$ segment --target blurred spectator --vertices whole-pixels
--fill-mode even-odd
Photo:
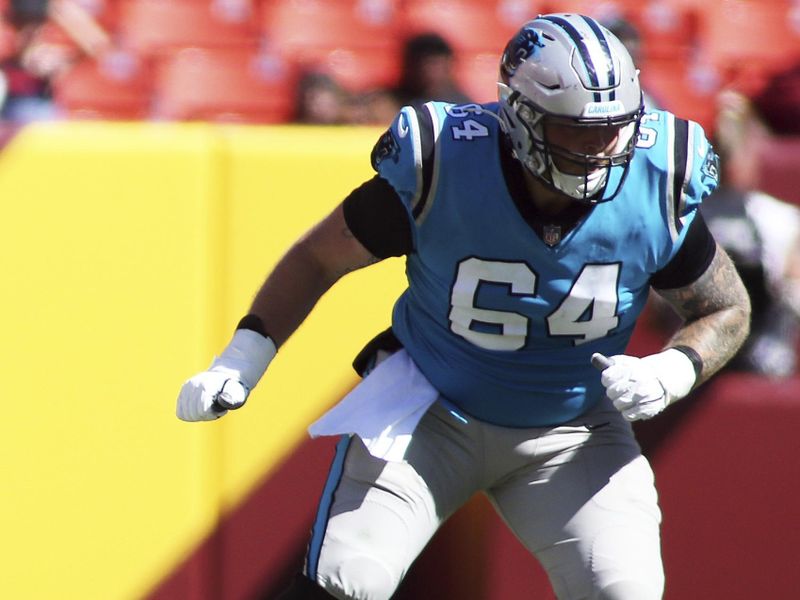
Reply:
[[[54,111],[52,103],[49,83],[46,77],[41,77],[30,70],[27,64],[29,60],[28,53],[34,42],[38,30],[47,20],[48,1],[44,0],[11,0],[8,4],[3,18],[8,27],[9,43],[1,64],[3,73],[7,83],[7,91],[0,114],[4,120],[24,122],[52,116]]]
[[[426,33],[413,36],[405,42],[402,55],[401,73],[397,86],[391,91],[397,106],[418,105],[431,100],[459,103],[473,102],[459,87],[455,79],[454,68],[455,56],[452,48],[445,39],[435,33]]]
[[[720,94],[715,146],[721,158],[721,186],[701,207],[702,213],[716,239],[729,253],[750,293],[752,305],[752,327],[750,337],[729,368],[778,377],[792,376],[797,370],[797,352],[800,339],[800,209],[755,189],[759,168],[757,151],[759,132],[757,121],[753,118],[748,100],[737,93],[728,91]]]
[[[317,73],[308,73],[302,78],[298,88],[296,121],[304,123],[333,124],[343,123],[387,126],[401,107],[407,105],[420,105],[430,100],[438,100],[459,103],[473,102],[459,87],[455,81],[454,68],[455,55],[450,45],[439,35],[431,32],[410,37],[403,46],[401,72],[396,86],[376,89],[356,94],[350,94],[328,75]]]
[[[387,126],[395,115],[398,107],[393,96],[389,90],[377,89],[356,94],[350,92],[339,84],[334,78],[327,74],[310,71],[302,75],[298,83],[296,95],[296,112],[294,121],[298,123],[328,125],[348,124],[367,125],[380,125]]]
[[[380,89],[376,89],[360,94],[354,95],[351,102],[349,115],[351,124],[370,125],[377,125],[388,126],[400,108],[390,90]]]
[[[772,76],[761,91],[751,100],[762,122],[769,128],[770,132],[776,135],[800,135],[800,62],[796,62],[793,66]]]
[[[349,101],[348,95],[334,79],[326,74],[314,72],[307,72],[301,76],[297,88],[295,121],[299,123],[331,125],[344,123],[350,120],[348,107]]]
[[[621,17],[614,17],[600,22],[604,26],[610,31],[625,45],[637,68],[641,69],[642,64],[642,42],[640,33],[633,23]],[[642,91],[646,109],[651,110],[655,110],[663,108],[657,100],[643,88]]]
[[[74,0],[10,0],[3,18],[10,27],[11,40],[0,63],[8,88],[0,113],[3,119],[20,123],[57,117],[57,108],[52,101],[51,86],[52,81],[67,70],[80,58],[85,55],[96,57],[110,48],[109,37],[86,10]]]

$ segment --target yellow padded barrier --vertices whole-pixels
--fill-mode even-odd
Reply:
[[[372,130],[293,128],[224,128],[210,125],[63,123],[28,127],[0,155],[0,200],[3,210],[0,250],[4,288],[0,320],[4,410],[0,434],[0,478],[2,482],[0,596],[17,599],[108,600],[139,598],[166,574],[213,528],[222,511],[234,505],[303,438],[305,426],[355,382],[348,363],[361,344],[388,322],[392,300],[403,287],[402,262],[392,260],[345,278],[320,304],[311,319],[283,349],[246,408],[215,423],[185,424],[174,418],[174,401],[182,380],[206,366],[225,343],[264,275],[297,235],[326,213],[353,187],[371,174],[367,155],[379,132]]]
[[[258,285],[276,261],[297,237],[324,216],[357,185],[374,174],[369,163],[369,153],[380,132],[373,129],[291,127],[266,131],[256,128],[237,128],[225,130],[229,162],[227,186],[231,200],[227,224],[229,235],[224,306],[229,319],[224,328],[225,341],[250,302]],[[224,447],[232,453],[225,457],[223,489],[233,491],[235,496],[225,498],[226,506],[238,499],[244,484],[263,474],[269,465],[240,461],[238,457],[259,454],[269,460],[300,440],[306,426],[319,415],[324,407],[319,398],[331,399],[334,392],[339,396],[356,382],[350,364],[355,354],[373,335],[389,325],[392,304],[405,285],[402,260],[394,259],[344,277],[321,301],[307,321],[279,353],[244,411],[224,420]]]

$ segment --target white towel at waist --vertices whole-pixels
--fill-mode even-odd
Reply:
[[[388,461],[399,461],[403,459],[412,434],[421,418],[437,398],[438,393],[418,369],[405,350],[400,350],[379,363],[372,372],[338,403],[307,429],[312,437],[345,434],[356,434],[362,439],[372,455]]]

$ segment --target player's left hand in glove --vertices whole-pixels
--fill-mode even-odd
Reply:
[[[592,355],[592,363],[602,369],[601,381],[614,405],[628,421],[634,421],[652,418],[672,403],[687,395],[696,381],[696,375],[693,363],[684,352],[671,348],[659,353],[640,358],[627,355],[617,355],[607,358],[599,354]]]
[[[231,341],[220,356],[215,358],[209,369],[196,375],[185,382],[178,395],[176,413],[178,418],[185,421],[203,421],[217,419],[226,414],[229,409],[238,409],[244,404],[250,392],[258,382],[276,353],[276,347],[272,339],[250,330],[239,329],[235,333]]]

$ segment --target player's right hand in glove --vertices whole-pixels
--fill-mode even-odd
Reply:
[[[226,414],[227,410],[240,408],[245,402],[249,393],[260,380],[277,351],[273,340],[249,329],[237,329],[231,341],[220,356],[215,358],[209,369],[196,375],[185,382],[178,395],[176,413],[178,418],[185,421],[204,421],[217,419]]]

